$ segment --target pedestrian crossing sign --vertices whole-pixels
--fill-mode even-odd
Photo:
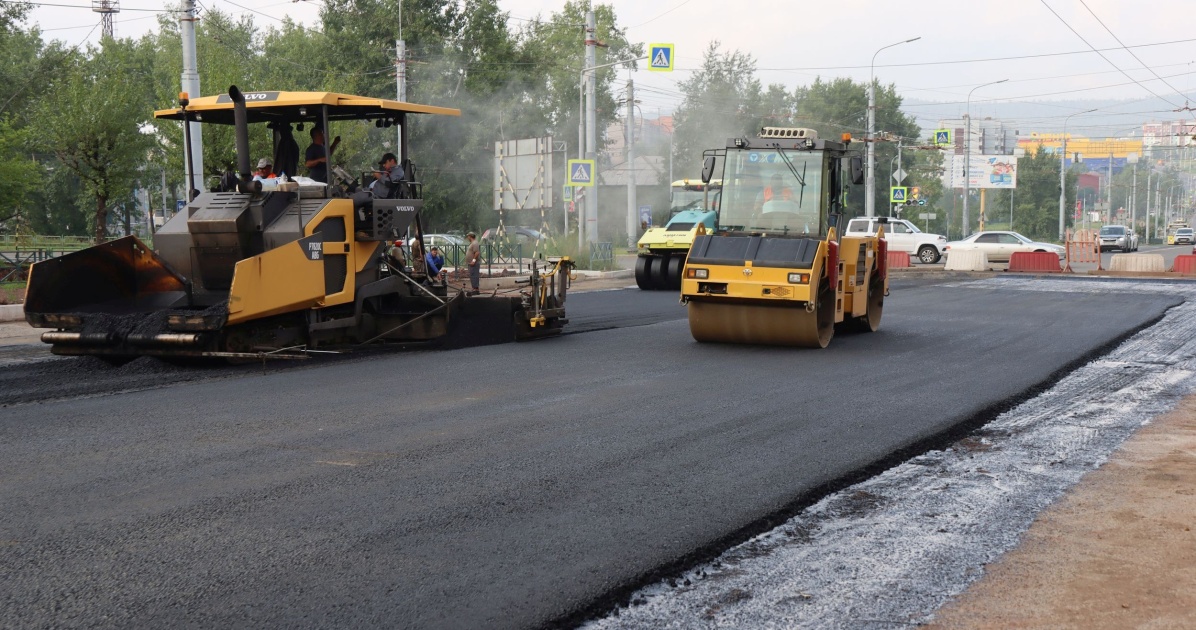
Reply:
[[[934,131],[934,144],[937,146],[948,145],[952,145],[952,135],[950,129],[938,129]]]
[[[895,186],[890,188],[890,203],[905,204],[908,198],[908,187],[903,187]]]
[[[595,160],[568,160],[568,184],[571,186],[594,186],[595,168]]]
[[[649,71],[672,72],[674,69],[674,44],[651,44],[649,47],[650,52],[649,59]]]

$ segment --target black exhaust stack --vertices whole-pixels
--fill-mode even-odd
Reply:
[[[234,105],[235,139],[239,178],[238,191],[245,193],[253,193],[260,191],[260,182],[251,182],[251,165],[247,113],[244,96],[234,84],[227,92]],[[255,187],[250,184],[257,184]]]

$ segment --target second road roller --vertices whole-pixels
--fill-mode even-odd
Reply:
[[[872,236],[841,236],[838,229],[845,223],[847,187],[863,183],[863,161],[850,149],[851,139],[846,133],[840,140],[821,139],[813,129],[764,127],[755,138],[730,138],[725,148],[705,151],[702,180],[711,181],[717,167],[722,169],[721,206],[715,231],[695,237],[684,268],[680,300],[687,305],[691,334],[697,341],[825,348],[838,328],[867,332],[878,330],[888,286],[886,263],[887,255],[883,226]]]

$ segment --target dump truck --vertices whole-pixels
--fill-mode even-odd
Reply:
[[[862,159],[851,150],[849,134],[838,140],[820,139],[813,129],[764,127],[755,138],[731,138],[724,148],[704,151],[703,180],[710,181],[716,168],[722,167],[721,204],[715,231],[695,237],[684,269],[680,301],[686,305],[691,334],[697,341],[825,348],[838,328],[842,330],[877,331],[888,289],[884,224],[873,234],[841,236],[838,231],[845,223],[847,186],[863,182]]]
[[[215,188],[192,197],[153,237],[153,249],[133,235],[35,264],[30,271],[25,304],[25,318],[33,327],[51,328],[41,338],[58,355],[94,355],[116,364],[146,355],[181,360],[302,358],[319,351],[343,351],[374,344],[477,345],[558,334],[566,322],[564,306],[572,262],[567,258],[534,263],[531,276],[516,294],[468,296],[428,273],[423,254],[422,191],[407,145],[409,119],[418,116],[459,116],[456,109],[327,92],[242,92],[233,85],[226,94],[196,98],[181,95],[178,106],[155,112],[156,118],[181,121],[190,156],[190,122],[235,127],[237,171],[226,173]],[[250,180],[249,125],[264,125],[273,139],[275,172],[296,174],[300,153],[292,132],[307,125],[364,124],[403,129],[398,152],[406,176],[378,199],[362,188],[364,182],[339,166],[329,168],[329,183],[305,178]],[[334,143],[328,164],[337,164]]]
[[[673,182],[671,189],[670,218],[664,227],[647,229],[637,243],[637,257],[635,271],[637,286],[644,290],[676,290],[680,289],[682,268],[694,237],[698,234],[713,229],[717,221],[717,207],[720,182],[716,181],[706,182],[684,179]]]

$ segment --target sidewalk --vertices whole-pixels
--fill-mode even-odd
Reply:
[[[1066,496],[1040,513],[1017,547],[986,569],[985,575],[940,611],[928,628],[954,629],[991,628],[1196,628],[1196,486],[1196,397],[1189,397],[1168,415],[1156,419],[1125,442],[1105,465],[1085,476]]]

